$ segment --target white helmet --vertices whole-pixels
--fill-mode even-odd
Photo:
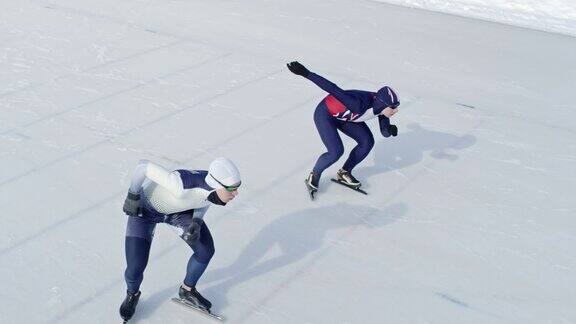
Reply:
[[[241,180],[240,173],[237,168],[232,161],[227,158],[222,157],[214,159],[210,164],[207,176],[205,178],[206,183],[211,187],[217,189],[227,186],[225,187],[240,186]]]

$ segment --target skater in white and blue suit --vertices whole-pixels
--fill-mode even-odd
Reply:
[[[129,320],[133,315],[141,293],[140,286],[143,280],[143,274],[148,262],[150,248],[156,224],[165,223],[183,229],[182,238],[192,249],[193,253],[188,262],[185,277],[179,291],[179,297],[198,307],[209,310],[212,304],[199,293],[195,287],[215,252],[213,240],[210,231],[203,218],[211,204],[224,205],[236,197],[241,182],[239,170],[228,158],[218,158],[211,163],[208,170],[181,170],[170,171],[159,165],[146,160],[141,160],[134,172],[128,194],[123,207],[124,212],[129,215],[125,241],[125,247],[127,266],[124,275],[127,287],[127,295],[120,308],[120,315],[125,320]]]
[[[337,173],[338,180],[352,187],[360,187],[361,183],[352,174],[353,168],[361,162],[370,152],[374,144],[374,137],[364,121],[378,117],[381,134],[385,137],[397,136],[398,130],[396,126],[390,123],[390,119],[398,110],[400,103],[398,95],[392,88],[385,86],[375,92],[356,90],[344,90],[321,76],[310,71],[300,63],[295,61],[287,64],[289,70],[293,73],[307,78],[329,94],[317,105],[314,115],[314,122],[321,138],[327,149],[318,159],[306,182],[311,192],[317,191],[320,177],[323,171],[338,160],[344,154],[344,148],[338,130],[354,139],[357,143],[342,167]]]

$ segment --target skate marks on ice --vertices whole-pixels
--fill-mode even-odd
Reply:
[[[81,147],[79,150],[73,150],[50,161],[42,163],[35,167],[0,181],[0,187],[10,184],[21,178],[32,175],[58,163],[68,160],[108,143],[114,142],[151,126],[162,122],[179,114],[196,108],[201,109],[201,107],[207,103],[250,85],[266,79],[283,71],[281,70],[276,70],[248,80],[248,81],[231,86],[223,91],[214,94],[194,103],[166,113],[148,121],[143,124],[120,131],[108,137],[104,137],[86,146]],[[224,54],[219,57],[207,60],[203,64],[229,57],[232,54]],[[119,91],[120,94],[128,93],[131,89]],[[84,107],[89,104],[82,104],[77,107]],[[77,108],[70,108],[69,112],[76,109]],[[113,97],[111,94],[105,98]],[[106,99],[102,97],[97,100]],[[189,70],[195,66],[188,68]],[[90,104],[94,104],[94,100]]]
[[[475,136],[467,134],[461,136],[427,129],[416,123],[412,123],[407,125],[408,132],[404,129],[399,131],[398,137],[390,139],[386,139],[377,144],[380,148],[374,150],[374,165],[369,167],[360,167],[357,172],[357,176],[368,180],[371,176],[379,174],[398,170],[418,163],[422,161],[426,153],[436,160],[455,161],[460,157],[452,151],[456,151],[466,149],[474,145],[478,139]]]
[[[493,318],[497,318],[502,320],[506,320],[503,317],[493,313],[477,308],[472,305],[444,292],[435,292],[435,295],[442,299],[460,307],[472,311],[474,311]]]
[[[394,204],[382,209],[344,203],[334,205],[302,210],[284,215],[274,220],[259,231],[255,236],[243,249],[235,261],[227,267],[208,271],[202,278],[201,285],[217,282],[203,291],[210,297],[214,305],[221,309],[227,305],[226,296],[229,290],[247,281],[297,262],[315,252],[315,257],[310,259],[302,268],[308,269],[321,259],[324,254],[336,246],[336,243],[326,243],[327,234],[333,230],[348,228],[344,233],[330,242],[342,241],[355,232],[357,228],[362,227],[376,228],[385,226],[394,222],[405,215],[407,211],[407,205],[399,203]],[[295,271],[292,275],[278,284],[261,300],[254,302],[255,307],[265,302],[278,292],[281,287],[300,275],[302,271]],[[281,255],[262,261],[271,249],[279,249]],[[234,318],[238,323],[242,319]]]
[[[470,109],[476,109],[476,107],[472,105],[461,103],[454,103],[458,106]]]

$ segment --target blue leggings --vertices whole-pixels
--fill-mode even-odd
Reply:
[[[192,214],[176,214],[166,215],[160,214],[154,211],[145,210],[142,217],[129,217],[128,220],[125,242],[125,249],[127,265],[124,275],[128,292],[135,293],[139,291],[143,278],[143,274],[148,262],[151,244],[156,224],[163,222],[184,229],[188,227],[192,219]],[[212,236],[207,226],[204,222],[201,228],[199,240],[190,245],[194,253],[190,258],[188,262],[186,274],[184,282],[187,286],[194,287],[206,268],[215,251]]]
[[[320,176],[323,171],[337,161],[343,155],[344,147],[341,139],[338,130],[355,140],[357,144],[351,152],[343,167],[344,170],[351,172],[353,168],[363,160],[369,153],[374,145],[374,137],[365,122],[356,123],[354,122],[345,122],[337,119],[330,115],[323,100],[316,108],[314,115],[314,122],[322,140],[328,151],[324,153],[318,158],[313,170],[316,175]]]

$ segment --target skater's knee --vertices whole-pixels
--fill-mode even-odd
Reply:
[[[333,148],[328,151],[328,156],[331,162],[335,162],[336,161],[343,155],[344,151],[344,150],[343,146],[338,146]]]
[[[375,142],[374,138],[372,134],[369,134],[369,136],[365,136],[360,139],[360,141],[358,141],[358,145],[362,147],[366,148],[369,150],[374,146]]]
[[[366,155],[370,152],[373,147],[375,143],[374,138],[370,136],[358,142],[356,149],[361,155]]]
[[[374,143],[375,143],[373,138],[369,138],[371,139],[367,139],[366,141],[359,144],[359,148],[364,152],[366,153],[370,152],[374,145]]]
[[[127,264],[126,273],[127,277],[132,278],[137,278],[141,276],[145,269],[147,265],[150,247],[151,242],[142,238],[136,237],[126,237],[125,248]]]
[[[196,253],[195,252],[194,257],[199,263],[206,264],[208,264],[210,261],[213,255],[214,254],[202,254]]]
[[[194,254],[194,258],[199,262],[205,264],[209,263],[209,262],[215,253],[215,249],[213,245],[208,245],[201,249],[197,249]]]
[[[215,253],[215,249],[213,245],[208,245],[205,252],[205,257],[208,261],[213,257]]]
[[[368,148],[368,150],[371,150],[373,147],[375,143],[375,141],[373,137],[371,136],[367,141],[366,145]]]

